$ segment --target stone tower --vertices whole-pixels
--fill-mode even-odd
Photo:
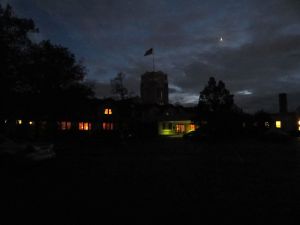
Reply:
[[[160,71],[156,71],[158,72],[148,72],[144,73],[141,77],[141,85],[140,89],[142,102],[148,104],[155,104],[164,105],[168,104],[168,81],[167,74],[164,73]]]

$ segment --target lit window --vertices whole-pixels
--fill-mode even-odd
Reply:
[[[103,122],[102,125],[102,129],[105,130],[113,130],[113,123],[107,122]]]
[[[61,122],[60,123],[60,129],[63,130],[70,130],[71,128],[71,122],[63,121]]]
[[[298,124],[300,127],[300,121],[299,119]]]
[[[20,125],[22,124],[22,120],[17,120],[17,124]]]
[[[281,128],[281,121],[277,121],[275,122],[276,128]]]
[[[87,122],[79,122],[79,130],[84,131],[86,131],[91,130],[91,123]]]
[[[183,133],[185,130],[185,126],[182,124],[176,124],[176,132],[179,133]]]
[[[110,108],[105,108],[104,113],[106,115],[112,115],[112,109]]]
[[[84,123],[84,130],[89,130],[90,126],[89,128],[89,123]]]
[[[195,124],[190,124],[190,131],[195,131]]]
[[[28,125],[32,125],[30,126],[34,125],[34,122],[32,121],[27,122],[30,124]]]

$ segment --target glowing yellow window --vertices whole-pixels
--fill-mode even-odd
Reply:
[[[105,108],[104,113],[106,115],[112,115],[112,109],[110,108]]]
[[[86,131],[91,130],[91,123],[85,122],[79,122],[79,130]]]
[[[300,132],[300,120],[298,120],[298,129]]]
[[[28,123],[30,126],[34,125],[34,122],[33,121],[29,121]]]
[[[281,128],[281,121],[277,121],[275,122],[276,128]]]
[[[17,124],[20,125],[21,125],[23,121],[19,119],[18,121],[17,119]]]

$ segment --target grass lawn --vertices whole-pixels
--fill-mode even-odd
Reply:
[[[300,148],[300,141],[296,140],[286,143],[261,142],[256,140],[218,141],[207,143],[191,142],[180,139],[157,139],[153,140],[139,140],[121,143],[111,142],[93,142],[75,141],[66,143],[62,142],[56,144],[57,158],[39,163],[19,163],[13,159],[1,158],[1,182],[3,197],[1,201],[5,207],[5,213],[11,221],[15,219],[28,220],[38,220],[43,224],[47,223],[54,224],[118,224],[136,223],[141,224],[165,224],[171,222],[179,222],[187,224],[268,224],[272,221],[281,221],[285,224],[294,224],[296,217],[300,210],[298,198],[300,187],[299,178]],[[103,221],[109,219],[108,223]]]

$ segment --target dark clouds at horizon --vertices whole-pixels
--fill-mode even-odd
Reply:
[[[268,0],[264,1],[252,0],[213,0],[201,1],[171,0],[167,1],[135,0],[130,1],[120,0],[42,0],[0,0],[1,4],[9,3],[15,10],[17,15],[33,19],[40,30],[36,40],[49,39],[53,42],[67,47],[76,54],[78,59],[83,59],[88,71],[87,79],[96,81],[97,92],[98,96],[110,96],[109,80],[122,70],[126,75],[126,84],[131,91],[139,95],[139,87],[140,75],[152,67],[152,57],[143,57],[144,52],[151,47],[155,48],[156,68],[169,74],[170,98],[172,102],[189,103],[197,103],[200,90],[205,86],[210,76],[223,80],[234,95],[236,103],[246,111],[255,111],[261,109],[273,112],[277,111],[277,95],[281,92],[288,93],[290,110],[294,110],[300,104],[298,100],[300,81],[300,0]],[[223,36],[223,42],[218,41]]]

